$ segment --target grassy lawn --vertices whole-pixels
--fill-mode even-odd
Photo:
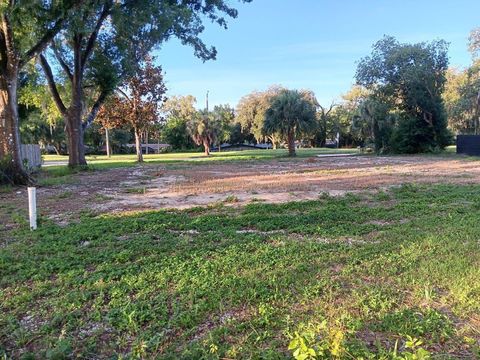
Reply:
[[[221,205],[184,211],[160,211],[117,216],[87,216],[63,228],[43,220],[38,231],[30,233],[25,226],[0,243],[0,351],[14,358],[68,358],[260,359],[289,359],[315,350],[318,359],[427,359],[431,355],[438,359],[473,359],[479,356],[480,324],[480,186],[423,186],[405,185],[386,193],[351,195],[338,198],[323,196],[315,201],[271,205],[256,203],[240,208]]]
[[[276,150],[254,150],[234,151],[214,152],[208,157],[201,152],[181,152],[158,154],[152,154],[144,155],[144,161],[147,163],[177,162],[179,161],[196,162],[225,161],[260,160],[266,160],[285,157],[289,154],[286,149],[278,149]],[[125,155],[113,155],[109,158],[105,155],[91,155],[87,156],[87,163],[94,165],[109,164],[114,167],[132,163],[136,161],[136,154],[127,154]],[[300,158],[310,157],[322,154],[337,154],[358,153],[358,149],[340,149],[318,148],[309,148],[307,149],[297,149],[297,156]],[[43,157],[46,162],[51,161],[68,161],[68,156],[54,155],[44,155]]]

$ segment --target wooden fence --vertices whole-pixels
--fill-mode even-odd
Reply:
[[[42,163],[41,153],[40,148],[40,146],[35,144],[22,144],[20,148],[20,152],[21,160],[25,163],[28,168],[32,170],[40,167]]]

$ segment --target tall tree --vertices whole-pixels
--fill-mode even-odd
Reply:
[[[230,105],[226,104],[224,105],[219,105],[215,106],[212,112],[215,123],[216,138],[218,147],[218,151],[221,151],[221,144],[229,139],[233,128],[235,116],[234,109]]]
[[[304,93],[296,90],[282,90],[279,94],[274,97],[271,101],[270,107],[266,110],[266,117],[264,125],[264,129],[265,133],[279,133],[287,142],[289,156],[296,156],[295,145],[296,137],[310,132],[316,128],[316,108],[314,104],[306,98]]]
[[[83,4],[84,0],[32,1],[3,1],[0,5],[0,162],[4,164],[8,179],[15,183],[26,183],[29,179],[22,166],[22,160],[20,156],[20,146],[18,108],[18,99],[17,95],[19,71],[33,58],[43,50],[53,38],[62,28],[74,9],[80,8]]]
[[[162,107],[162,113],[166,121],[162,131],[162,139],[176,149],[190,149],[196,146],[195,145],[188,131],[187,126],[188,122],[197,116],[197,111],[194,106],[196,102],[195,97],[190,95],[186,96],[173,96],[168,98]]]
[[[474,59],[480,56],[480,27],[474,29],[470,32],[469,41],[469,50],[471,53]]]
[[[167,99],[162,106],[162,111],[167,121],[170,119],[182,119],[186,121],[190,120],[194,116],[196,115],[197,111],[195,108],[196,98],[190,94],[186,96],[172,96]]]
[[[238,121],[241,125],[242,129],[254,135],[257,142],[258,143],[264,142],[267,138],[272,144],[275,149],[279,141],[279,136],[275,133],[266,134],[264,131],[264,125],[266,118],[266,112],[270,105],[272,98],[279,94],[283,89],[282,87],[275,85],[264,91],[259,92],[255,91],[241,98],[237,106],[236,112]]]
[[[330,133],[333,130],[339,131],[343,143],[357,144],[363,146],[367,143],[373,142],[374,138],[371,125],[364,116],[366,114],[362,111],[364,103],[370,95],[369,91],[363,87],[354,85],[348,92],[342,95],[342,100],[334,110],[331,116],[334,124],[330,124]]]
[[[447,81],[443,97],[445,104],[448,117],[448,125],[451,130],[458,134],[478,134],[480,130],[478,106],[478,93],[480,89],[480,61],[477,61],[468,68],[463,70],[449,69],[447,73]]]
[[[195,55],[205,61],[216,58],[216,49],[205,45],[199,36],[204,31],[203,20],[207,18],[225,28],[226,24],[225,16],[236,18],[237,10],[228,6],[225,0],[207,1],[200,0],[184,1],[166,1],[158,0],[134,1],[94,0],[70,21],[66,30],[61,33],[52,44],[50,54],[43,54],[39,59],[58,107],[66,119],[69,142],[69,166],[86,165],[84,153],[83,138],[84,129],[93,121],[102,103],[120,80],[134,71],[135,65],[152,50],[171,37],[178,37],[182,43],[193,47]],[[66,104],[57,90],[55,76],[49,63],[54,58],[71,84],[70,104]],[[87,102],[85,98],[86,78],[91,78],[91,83],[87,85],[94,97],[90,102],[89,110],[85,112]],[[246,2],[251,0],[240,0]]]
[[[123,86],[117,90],[118,94],[110,101],[105,104],[102,109],[101,118],[106,119],[101,122],[107,122],[113,126],[110,127],[121,126],[127,126],[133,130],[135,138],[135,145],[138,162],[143,162],[141,139],[142,132],[148,129],[149,126],[159,121],[160,115],[160,107],[165,100],[166,87],[164,83],[162,71],[161,67],[153,65],[152,59],[147,58],[143,63],[139,65],[134,75],[127,78],[124,82]]]
[[[389,112],[396,112],[399,116],[390,143],[391,149],[398,152],[423,152],[445,147],[450,140],[442,94],[446,80],[445,74],[448,67],[447,45],[445,41],[434,41],[430,43],[406,44],[399,43],[395,38],[387,36],[374,45],[372,55],[361,60],[358,67],[356,76],[358,84],[364,86],[374,94],[376,99],[389,106]]]
[[[472,30],[469,39],[469,50],[472,54],[473,62],[467,69],[449,69],[447,73],[447,82],[443,96],[447,109],[449,127],[457,134],[480,134],[480,32],[480,28]]]
[[[319,123],[319,130],[316,138],[319,146],[324,147],[327,141],[328,127],[329,121],[331,117],[332,112],[337,105],[333,101],[328,107],[318,104],[319,111],[317,111],[317,115]]]

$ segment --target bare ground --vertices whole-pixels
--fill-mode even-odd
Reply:
[[[213,162],[206,164],[149,165],[82,173],[73,176],[68,184],[42,187],[38,189],[38,205],[41,215],[49,218],[60,224],[65,224],[76,219],[81,212],[120,212],[168,208],[185,208],[210,205],[220,202],[235,206],[257,201],[273,203],[314,199],[325,193],[333,196],[342,195],[348,192],[375,191],[406,183],[446,183],[467,184],[480,182],[480,167],[478,162],[466,158],[431,156],[398,156],[392,157],[358,156],[297,159],[290,160],[282,159],[265,162]],[[16,218],[23,216],[27,207],[26,189],[19,188],[0,193],[0,233],[15,226]]]

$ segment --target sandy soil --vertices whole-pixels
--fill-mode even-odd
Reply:
[[[119,212],[149,209],[174,208],[186,208],[222,202],[229,205],[236,206],[256,201],[275,203],[299,200],[317,199],[323,192],[335,196],[348,192],[373,191],[407,183],[452,183],[463,184],[480,182],[480,164],[476,161],[454,157],[420,156],[377,157],[373,156],[356,156],[297,159],[289,160],[284,159],[265,162],[232,162],[226,163],[214,162],[200,165],[178,164],[162,166],[155,165],[116,169],[74,175],[72,183],[63,185],[38,188],[38,203],[41,214],[61,224],[76,220],[81,211],[108,212]],[[7,228],[9,215],[16,212],[21,215],[26,207],[26,189],[16,189],[0,195],[0,203],[9,204],[0,208],[0,222]]]
[[[212,164],[192,167],[181,166],[174,170],[160,171],[149,180],[145,186],[146,190],[128,194],[117,192],[113,200],[102,205],[102,209],[111,209],[112,203],[121,209],[142,205],[149,208],[185,208],[201,205],[206,205],[220,201],[239,204],[254,201],[262,201],[274,203],[298,200],[313,199],[324,193],[336,196],[351,192],[382,189],[405,183],[475,183],[480,181],[480,168],[478,163],[469,160],[432,157],[368,157],[362,156],[339,158],[312,158],[296,161],[275,161],[263,163]],[[135,181],[122,182],[121,186],[135,186]]]

